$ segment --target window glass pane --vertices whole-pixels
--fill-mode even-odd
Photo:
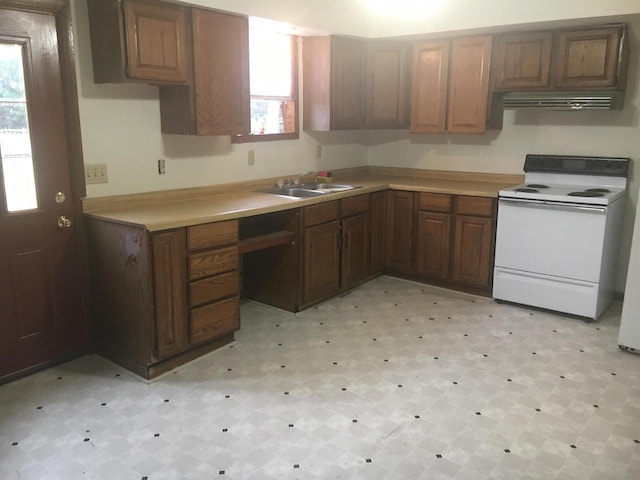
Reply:
[[[250,43],[250,89],[252,97],[258,96],[285,99],[291,98],[291,52],[292,44],[291,36],[262,29],[250,29],[249,37]]]
[[[284,133],[283,102],[278,100],[251,99],[251,134],[271,134]]]
[[[0,44],[0,154],[2,158],[2,171],[6,198],[7,210],[11,212],[38,208],[27,111],[22,52],[22,46],[17,44]]]

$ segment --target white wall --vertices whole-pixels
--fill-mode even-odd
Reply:
[[[300,140],[254,144],[231,144],[227,137],[191,137],[160,134],[158,88],[144,85],[96,85],[93,80],[86,0],[72,0],[76,35],[79,102],[85,164],[105,163],[108,167],[109,184],[87,186],[88,197],[191,187],[286,175],[309,170],[342,168],[369,164],[374,165],[520,174],[525,153],[543,153],[629,156],[638,161],[640,102],[638,88],[640,73],[638,63],[640,16],[634,16],[631,32],[632,57],[626,107],[623,111],[566,113],[552,112],[506,112],[503,130],[482,136],[414,135],[399,131],[350,132],[301,134]],[[381,17],[363,10],[361,0],[274,0],[258,2],[254,0],[193,0],[192,3],[242,13],[267,17],[330,32],[369,36],[399,35],[536,22],[640,12],[640,1],[634,0],[483,0],[453,0],[429,18]],[[623,291],[640,181],[632,172],[620,259],[618,290]],[[247,166],[247,153],[252,148],[256,153],[256,166]],[[166,158],[166,175],[157,175],[157,161]],[[323,158],[316,159],[316,144],[322,144]]]

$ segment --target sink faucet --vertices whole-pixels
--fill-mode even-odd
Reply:
[[[300,174],[292,178],[284,180],[284,185],[298,185],[300,182],[301,178],[302,178],[307,175],[309,175],[315,173],[314,171],[307,171],[305,172]]]

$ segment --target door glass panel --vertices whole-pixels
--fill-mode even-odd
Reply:
[[[24,76],[22,46],[18,44],[12,44],[0,43],[0,154],[2,158],[2,169],[7,211],[14,212],[38,208],[33,162],[32,157]]]

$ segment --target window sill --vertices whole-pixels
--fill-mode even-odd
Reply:
[[[259,134],[257,135],[247,134],[232,136],[231,139],[231,143],[243,143],[262,142],[284,140],[292,140],[299,139],[299,132],[289,132],[291,133],[269,134]]]

